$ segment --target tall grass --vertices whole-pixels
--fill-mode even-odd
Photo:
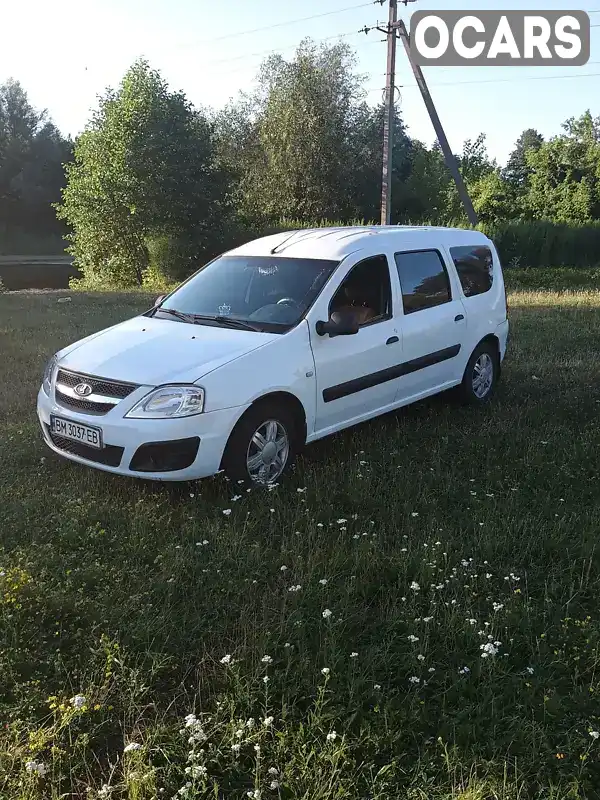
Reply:
[[[512,331],[510,354],[496,400],[487,409],[466,409],[441,396],[308,447],[290,480],[268,492],[242,492],[221,477],[176,488],[125,481],[54,458],[42,444],[33,405],[44,362],[55,349],[146,308],[147,296],[74,294],[71,304],[58,304],[52,295],[1,295],[0,442],[0,796],[4,800],[180,800],[596,800],[600,794],[600,576],[598,474],[598,403],[594,387],[600,378],[600,291],[566,293],[518,291],[510,295]]]

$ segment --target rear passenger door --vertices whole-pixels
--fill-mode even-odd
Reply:
[[[396,402],[407,401],[420,395],[444,389],[462,380],[465,360],[466,328],[467,323],[465,309],[460,299],[455,275],[449,271],[445,258],[440,249],[429,248],[415,251],[395,252],[394,258],[399,277],[402,299],[402,316],[399,323],[403,339],[403,351],[404,373],[400,380],[396,397]]]

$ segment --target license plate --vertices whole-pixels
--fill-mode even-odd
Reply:
[[[67,439],[75,441],[97,449],[103,449],[102,434],[101,429],[94,427],[78,423],[55,416],[51,416],[50,420],[52,433]]]

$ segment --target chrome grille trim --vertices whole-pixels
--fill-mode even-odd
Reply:
[[[104,395],[111,398],[123,399],[137,389],[139,385],[131,383],[75,372],[59,368],[56,377],[56,382],[71,388],[82,382],[89,383],[92,387],[94,394]]]
[[[59,382],[55,383],[55,389],[64,395],[77,400],[84,400],[90,403],[116,405],[121,398],[93,393],[87,396],[82,397],[75,392],[74,389],[69,386]]]

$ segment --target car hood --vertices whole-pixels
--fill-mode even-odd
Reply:
[[[273,341],[279,335],[143,317],[136,317],[86,338],[59,353],[60,366],[64,369],[121,381],[154,386],[172,382],[191,383],[223,365]]]

